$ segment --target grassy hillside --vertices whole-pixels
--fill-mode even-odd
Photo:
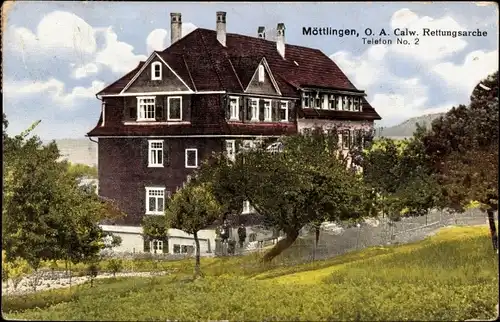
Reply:
[[[202,259],[202,267],[206,276],[196,281],[191,280],[192,260],[169,263],[174,270],[170,276],[149,278],[128,278],[101,280],[91,289],[88,284],[68,290],[50,291],[33,295],[3,299],[3,308],[9,318],[45,320],[69,320],[86,319],[119,321],[130,320],[285,320],[460,320],[475,318],[489,319],[494,316],[494,308],[498,301],[498,261],[493,255],[487,227],[446,228],[434,236],[415,244],[400,246],[371,248],[330,259],[302,265],[283,266],[278,262],[268,266],[259,265],[255,256],[220,259]],[[23,311],[12,312],[28,306],[34,307]]]
[[[437,113],[433,114],[429,114],[417,117],[411,118],[405,121],[400,124],[394,126],[382,128],[381,130],[377,130],[377,136],[392,137],[400,138],[412,136],[416,129],[416,124],[424,125],[428,128],[432,122],[432,121],[444,115],[446,113]]]

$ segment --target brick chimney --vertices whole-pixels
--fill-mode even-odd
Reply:
[[[264,38],[266,38],[265,35],[265,27],[263,26],[259,26],[258,29],[257,34],[258,32],[258,38],[266,39]]]
[[[277,26],[277,39],[276,41],[277,49],[280,55],[285,59],[285,27],[284,23],[278,23]]]
[[[171,45],[178,41],[178,40],[182,38],[182,22],[181,13],[170,13],[171,19]]]
[[[226,44],[226,12],[220,12],[220,11],[216,13],[216,29],[217,39],[225,48]]]

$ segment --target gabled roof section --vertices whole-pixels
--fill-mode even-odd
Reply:
[[[154,51],[142,66],[139,70],[125,86],[121,91],[120,94],[124,93],[134,82],[145,69],[151,62],[154,58],[159,58],[159,59],[183,84],[189,91],[193,91],[190,87],[162,57],[157,53],[159,52]],[[180,65],[176,65],[178,69],[182,69],[183,64],[178,64]]]
[[[250,80],[246,86],[245,88],[245,92],[247,92],[249,88],[250,85],[250,81],[255,78],[258,72],[258,69],[260,65],[264,66],[265,70],[267,73],[275,90],[280,96],[282,95],[278,85],[264,56],[262,58],[255,69],[253,74]]]

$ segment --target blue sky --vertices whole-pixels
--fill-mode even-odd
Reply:
[[[388,126],[396,124],[410,117],[448,110],[451,106],[468,102],[471,91],[478,81],[498,69],[498,8],[496,4],[448,2],[438,3],[391,2],[327,3],[189,3],[135,2],[41,2],[20,1],[11,4],[6,15],[6,29],[3,35],[3,67],[4,109],[9,121],[9,134],[19,133],[36,120],[43,120],[35,132],[43,139],[81,138],[96,125],[100,110],[100,103],[94,94],[137,65],[138,61],[145,60],[154,49],[161,50],[170,44],[170,12],[182,12],[183,35],[198,27],[215,29],[215,11],[227,11],[227,32],[256,36],[258,25],[266,26],[268,37],[279,22],[286,23],[286,43],[317,48],[332,58],[358,88],[366,90],[369,100],[383,118],[381,125]],[[329,27],[340,29],[356,29],[361,33],[367,28],[377,31],[383,28],[390,33],[395,28],[410,28],[419,31],[423,28],[454,30],[479,30],[488,32],[487,37],[420,37],[419,46],[383,45],[364,45],[360,37],[310,36],[302,35],[302,27]]]

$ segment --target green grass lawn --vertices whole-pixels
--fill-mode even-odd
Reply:
[[[25,296],[2,298],[2,308],[7,318],[45,320],[225,320],[446,320],[461,320],[473,318],[492,319],[495,315],[495,306],[498,302],[498,262],[492,251],[488,229],[484,227],[445,228],[436,235],[418,243],[400,246],[370,248],[322,261],[292,266],[293,248],[269,265],[260,265],[256,255],[238,258],[202,259],[202,267],[205,277],[194,281],[190,278],[193,267],[192,261],[171,262],[162,264],[176,270],[171,276],[148,278],[126,278],[98,280],[93,288],[86,284],[67,290],[53,290]]]

